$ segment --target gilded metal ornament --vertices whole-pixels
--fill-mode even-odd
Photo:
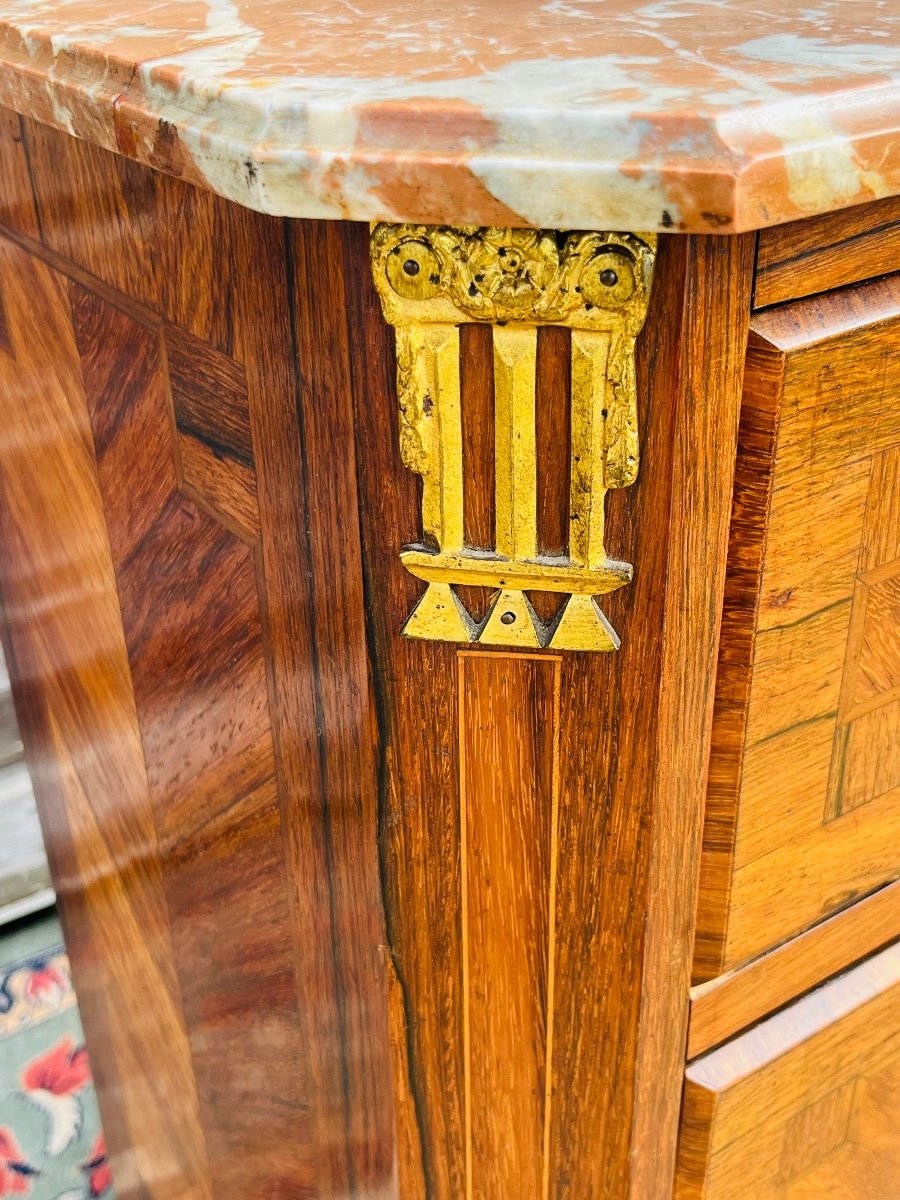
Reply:
[[[631,581],[633,566],[608,558],[604,544],[605,491],[634,483],[639,465],[634,343],[646,317],[656,246],[656,235],[613,232],[558,233],[540,230],[378,224],[372,230],[371,253],[374,280],[387,321],[395,328],[401,452],[405,464],[423,477],[422,522],[425,541],[402,550],[401,561],[428,588],[402,630],[409,637],[510,646],[576,650],[615,650],[620,640],[594,599]],[[535,409],[537,326],[562,324],[572,330],[569,546],[565,557],[542,556],[538,545]],[[495,546],[466,546],[463,528],[463,457],[458,326],[471,321],[492,325],[495,396]],[[494,587],[498,592],[483,623],[475,623],[453,588],[466,583]],[[525,594],[528,590],[569,594],[559,619],[550,626],[540,621]]]

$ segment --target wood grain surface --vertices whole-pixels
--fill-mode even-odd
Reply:
[[[888,885],[755,960],[692,989],[689,1034],[687,1056],[691,1059],[721,1043],[844,969],[900,937],[900,885],[900,881]]]
[[[606,602],[624,644],[617,655],[491,655],[402,640],[398,631],[419,590],[396,556],[419,532],[419,482],[398,459],[392,341],[370,287],[366,229],[348,224],[271,221],[18,119],[4,127],[6,265],[0,269],[1,352],[18,389],[46,387],[38,345],[18,314],[38,311],[68,405],[81,404],[77,439],[59,398],[47,415],[58,466],[26,497],[27,459],[3,454],[6,636],[30,755],[45,771],[42,796],[86,1018],[122,1196],[157,1195],[164,1176],[185,1194],[491,1200],[516,1188],[552,1200],[662,1196],[671,1188],[688,1012],[691,926],[749,294],[752,239],[662,239],[650,317],[637,349],[643,465],[637,485],[608,497],[609,550],[635,563],[635,582]],[[755,317],[743,411],[705,847],[698,979],[740,963],[892,879],[898,665],[895,661],[898,441],[892,395],[897,296],[887,280]],[[538,355],[539,536],[544,549],[564,548],[569,448],[566,332],[541,330]],[[76,677],[86,644],[113,656],[121,681],[104,718],[129,727],[133,798],[127,822],[108,793],[75,802],[109,778],[98,765],[61,773],[59,762],[108,738],[100,714],[75,720],[57,674]],[[467,538],[490,545],[493,509],[491,361],[483,334],[462,334]],[[823,928],[745,985],[738,971],[716,1040],[845,965],[848,937]],[[112,615],[87,638],[78,620],[39,641],[41,596],[57,585],[34,565],[45,559],[78,577],[70,498],[84,493],[93,577]],[[165,1072],[135,1047],[137,1006],[109,1012],[109,989],[144,995],[151,970],[165,975],[169,996],[149,1037],[176,1047]],[[882,944],[885,900],[852,917],[861,944]],[[58,524],[33,545],[16,530],[16,505],[32,520],[52,510]],[[75,442],[91,488],[60,492]],[[142,847],[140,879],[122,857],[131,837]],[[766,781],[798,780],[787,802]],[[796,877],[796,845],[816,869]]]
[[[637,366],[643,436],[641,477],[634,487],[608,496],[609,550],[636,563],[635,583],[608,599],[608,613],[624,638],[618,655],[565,655],[560,662],[558,871],[556,881],[552,1067],[547,1095],[550,1200],[662,1195],[672,1184],[686,1029],[694,879],[688,846],[669,858],[653,842],[670,836],[674,811],[689,843],[699,827],[710,704],[709,664],[715,643],[731,488],[727,447],[736,437],[744,333],[749,304],[752,241],[664,239]],[[369,633],[380,734],[381,856],[388,938],[394,972],[392,1026],[405,1040],[395,1059],[406,1076],[396,1084],[401,1195],[458,1200],[479,1178],[467,1159],[466,1034],[494,1017],[476,1011],[486,998],[466,987],[462,863],[478,851],[461,827],[459,732],[474,737],[458,697],[456,652],[452,647],[403,639],[398,632],[419,591],[396,558],[399,547],[419,534],[417,480],[400,462],[395,419],[393,343],[369,284],[367,232],[343,225],[351,367],[361,453],[357,456]],[[523,669],[512,654],[487,666],[495,696],[513,696],[505,671],[517,681]],[[542,442],[542,471],[568,474],[568,435]],[[643,947],[647,921],[666,922],[668,971]],[[540,345],[538,371],[558,379],[568,347]],[[709,357],[695,375],[684,347],[703,338]],[[500,711],[494,721],[528,730],[526,713]],[[525,1062],[507,1071],[534,1069],[531,1046],[521,1047]],[[674,722],[684,753],[671,765]],[[542,1149],[531,1141],[528,1168],[533,1173]],[[708,297],[728,297],[720,313],[709,308]],[[540,1011],[540,975],[530,1010]],[[645,1137],[653,1155],[635,1152]],[[638,1059],[645,1077],[638,1092]]]
[[[900,408],[895,401],[900,385],[900,286],[896,275],[876,282],[759,314],[753,318],[745,383],[701,870],[695,973],[698,984],[765,951],[900,876],[900,692],[896,649],[900,636],[896,583],[900,569]]]
[[[367,648],[358,510],[357,474],[345,292],[340,273],[342,242],[340,225],[324,222],[293,222],[283,228],[288,310],[277,310],[271,326],[252,316],[278,288],[281,269],[275,237],[257,252],[249,239],[242,251],[259,288],[249,295],[244,362],[258,372],[259,395],[269,399],[256,410],[258,455],[269,455],[269,568],[277,574],[278,593],[268,592],[274,654],[282,657],[283,669],[276,673],[283,714],[282,744],[292,772],[285,801],[302,819],[292,821],[292,867],[300,886],[298,962],[316,967],[303,998],[317,1078],[314,1090],[335,1106],[321,1135],[335,1157],[333,1190],[395,1195],[394,1120],[388,1081],[391,1058],[385,1029],[384,924],[378,875],[376,725]],[[296,373],[293,394],[285,376],[290,348]],[[283,348],[283,358],[265,350],[273,342]],[[313,754],[319,771],[311,779]],[[298,684],[308,679],[303,697]]]
[[[758,250],[754,292],[754,306],[760,308],[808,296],[897,271],[900,267],[900,199],[892,197],[864,205],[761,230],[758,236]]]
[[[311,1174],[303,1137],[296,1137],[303,1099],[298,1073],[283,1071],[283,1062],[302,1062],[303,1050],[296,1004],[289,905],[286,893],[255,559],[251,548],[178,492],[158,336],[75,284],[71,305],[92,425],[102,494],[173,933],[173,949],[189,1034],[215,1194],[245,1192],[259,1185],[260,1159],[269,1164],[263,1178],[269,1190],[299,1194],[300,1181]],[[258,1105],[258,1077],[269,1079],[270,1105]],[[254,967],[248,974],[244,955],[254,945]]]
[[[688,1066],[675,1197],[679,1200],[819,1200],[830,1195],[855,1200],[890,1200],[900,1177],[900,1148],[896,1136],[900,1102],[900,946],[895,944]]]
[[[711,667],[718,645],[728,537],[728,503],[722,500],[731,493],[746,343],[752,249],[750,238],[691,241],[686,254],[682,325],[679,331],[676,385],[671,400],[674,411],[669,547],[665,570],[667,602],[663,616],[659,711],[655,715],[656,767],[650,786],[653,836],[648,865],[648,903],[637,1074],[638,1102],[633,1133],[634,1155],[631,1194],[637,1200],[651,1200],[669,1192],[674,1154],[673,1133],[678,1121],[676,1075],[680,1072],[687,1032],[692,933],[703,806],[713,709],[714,683]],[[656,371],[668,369],[657,361]]]
[[[40,227],[24,132],[24,119],[9,109],[0,108],[0,210],[4,219],[3,223],[30,237],[40,238]]]
[[[555,883],[557,871],[559,659],[463,652],[459,659],[462,879],[462,934],[465,980],[466,1153],[469,1197],[479,1200],[514,1194],[547,1196],[550,1165],[546,1158],[549,1070],[552,1054],[553,961],[555,948]]]
[[[394,1086],[398,1128],[398,1171],[401,1197],[458,1200],[467,1193],[463,979],[458,693],[456,647],[444,643],[407,640],[398,632],[418,597],[418,585],[399,563],[398,550],[419,533],[420,481],[401,461],[397,428],[393,336],[383,320],[371,280],[368,229],[355,225],[340,225],[344,289],[332,302],[335,321],[345,322],[353,423],[359,452],[357,470],[368,644],[377,727],[378,845],[387,948],[393,974],[391,1028],[405,1033],[405,1044],[395,1049],[395,1062],[402,1063],[406,1073]]]
[[[2,364],[14,402],[1,457],[4,633],[27,753],[41,784],[38,789],[120,1197],[391,1197],[396,1191],[383,929],[377,876],[374,752],[358,542],[354,543],[355,469],[337,416],[346,400],[344,346],[320,353],[323,330],[315,301],[315,276],[329,260],[326,229],[263,219],[27,122],[25,143],[39,222],[29,229],[7,208],[0,290],[10,326]]]
[[[0,528],[4,548],[0,558],[4,644],[63,921],[118,1189],[122,1195],[212,1200],[211,1174],[172,944],[172,931],[160,865],[160,853],[92,444],[92,435],[65,280],[7,241],[0,238],[0,284],[9,317],[10,351],[0,353],[0,375],[7,404],[2,430]]]

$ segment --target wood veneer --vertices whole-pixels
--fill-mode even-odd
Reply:
[[[67,328],[82,378],[105,534],[104,563],[114,576],[129,695],[146,768],[145,815],[157,844],[151,855],[171,933],[166,963],[177,993],[200,1124],[209,1149],[204,1186],[221,1196],[260,1186],[273,1194],[457,1196],[489,1192],[521,1168],[550,1197],[654,1195],[673,1171],[693,890],[690,848],[665,849],[671,820],[698,829],[710,699],[707,665],[715,640],[728,511],[727,446],[734,443],[752,239],[669,239],[661,252],[654,315],[638,364],[646,433],[642,483],[610,501],[609,538],[639,564],[637,581],[609,605],[629,634],[620,656],[467,659],[461,707],[455,649],[398,637],[418,587],[398,563],[397,548],[417,530],[416,479],[398,462],[392,348],[368,275],[367,230],[348,224],[270,221],[27,122],[17,168],[37,202],[38,226],[16,221],[8,234],[55,279],[69,278]],[[488,924],[465,952],[462,905],[475,903],[500,850],[473,820],[463,885],[460,792],[461,751],[486,705],[485,748],[532,727],[539,770],[554,738],[557,846],[548,832],[532,884],[547,900],[522,963],[545,962],[533,981],[512,962],[507,984],[540,1035],[514,1069],[544,1081],[514,1163],[504,1147],[513,1111],[494,1114],[481,1063],[496,1034],[477,981],[501,928]],[[568,365],[567,338],[542,333],[539,371],[549,399],[542,416],[542,535],[550,546],[565,526],[566,430],[554,437]],[[151,1188],[150,1174],[124,1175],[136,1134],[120,1126],[101,1070],[100,1089],[123,1195]],[[87,998],[111,988],[110,966],[87,932],[75,979]],[[544,727],[545,682],[514,702],[522,672],[553,680],[553,736]],[[99,851],[78,829],[57,834],[61,849],[92,864]],[[644,936],[649,914],[679,968],[663,972]],[[483,407],[467,436],[476,455],[490,411],[490,390],[469,380]],[[239,1041],[253,1011],[272,1014],[259,1046]],[[474,492],[467,500],[475,528],[489,523],[490,501]],[[656,1156],[633,1167],[633,1147],[651,1128]],[[177,1148],[170,1152],[171,1178],[194,1177]],[[394,1062],[397,1129],[384,1089]],[[49,824],[60,799],[49,786],[41,796]],[[6,595],[30,560],[19,546]],[[10,631],[11,648],[27,643],[29,619]],[[14,460],[6,460],[5,487],[22,489]],[[47,530],[49,553],[66,556],[66,546]],[[488,705],[485,679],[510,711]],[[702,341],[706,357],[693,363],[686,346]],[[127,1074],[122,1089],[151,1086]],[[675,726],[685,749],[670,756]]]
[[[809,296],[893,272],[900,268],[900,199],[892,197],[872,203],[800,221],[794,221],[760,231],[754,289],[754,306],[761,308]]]
[[[707,758],[714,748],[702,864],[697,981],[734,971],[694,1000],[691,1053],[718,1043],[885,942],[895,875],[896,561],[900,560],[894,354],[900,299],[892,278],[755,314],[738,432],[751,289],[753,238],[662,237],[648,322],[637,349],[643,463],[637,485],[608,496],[608,548],[635,563],[635,581],[605,602],[624,643],[617,655],[496,654],[401,639],[398,631],[420,592],[396,554],[418,531],[420,482],[399,462],[393,347],[371,284],[365,226],[264,218],[37,125],[4,115],[1,129],[0,372],[11,412],[0,447],[0,582],[13,680],[53,861],[121,1196],[490,1199],[519,1191],[548,1200],[656,1200],[671,1193],[688,1017],[690,964]],[[538,355],[539,531],[544,549],[564,547],[567,508],[566,331],[541,330]],[[492,526],[490,353],[482,331],[465,329],[462,341],[467,534],[488,545]],[[843,276],[824,251],[814,286],[835,286]],[[757,303],[775,284],[760,250]],[[713,680],[724,589],[725,623],[713,714]],[[838,918],[834,911],[880,887],[882,891]]]
[[[462,652],[458,661],[460,720],[460,815],[463,963],[466,1002],[463,1013],[467,1194],[481,1199],[517,1193],[536,1196],[549,1195],[555,959],[555,891],[558,866],[558,820],[560,659]]]
[[[3,214],[4,223],[33,238],[40,238],[40,227],[25,143],[23,118],[6,108],[0,108],[0,210]]]
[[[679,1200],[729,1200],[745,1196],[760,1200],[815,1200],[832,1195],[854,1200],[886,1200],[895,1194],[900,1162],[896,1131],[900,1108],[900,946],[896,943],[688,1067],[675,1197]]]
[[[685,999],[690,978],[690,957],[682,948],[691,938],[703,808],[696,790],[705,788],[715,687],[711,668],[719,639],[729,519],[721,504],[723,486],[731,491],[744,367],[752,244],[748,237],[723,243],[714,240],[692,241],[687,252],[683,312],[676,368],[673,470],[668,514],[669,544],[665,572],[667,600],[662,629],[663,660],[658,681],[659,707],[650,719],[656,736],[656,767],[652,785],[653,837],[648,867],[648,907],[637,1080],[641,1098],[636,1110],[633,1145],[656,1149],[633,1156],[632,1196],[652,1200],[672,1186],[671,1131],[679,1121],[674,1080],[683,1060],[688,1018]],[[645,694],[646,678],[638,684],[642,702],[656,704]],[[652,371],[666,372],[667,363],[656,360]]]
[[[634,584],[608,599],[609,616],[626,635],[618,655],[565,655],[560,661],[558,874],[555,882],[553,1035],[548,1146],[550,1198],[659,1195],[671,1187],[687,1014],[690,926],[695,882],[689,844],[698,834],[711,699],[711,662],[729,508],[718,482],[736,429],[752,249],[751,240],[663,239],[646,330],[638,346],[638,393],[642,400],[642,468],[638,484],[608,498],[608,544],[638,563]],[[400,461],[395,428],[393,345],[366,277],[367,231],[345,225],[351,363],[360,444],[367,450],[358,457],[369,635],[380,729],[381,855],[388,937],[396,979],[392,1026],[406,1032],[398,1107],[401,1195],[420,1196],[423,1175],[433,1197],[455,1200],[476,1184],[467,1167],[465,1014],[488,1001],[468,989],[464,972],[462,848],[458,738],[460,714],[455,647],[404,640],[398,631],[419,592],[397,559],[398,544],[418,528],[417,483]],[[496,694],[511,695],[504,672],[519,673],[517,654],[492,659]],[[660,922],[668,969],[643,940],[648,920]],[[565,440],[544,448],[547,469],[565,470]],[[669,842],[673,823],[685,836],[671,857],[653,839]],[[685,346],[702,342],[709,358],[692,367]],[[653,1156],[632,1154],[651,1129]],[[471,1112],[472,1125],[492,1120],[490,1113]],[[675,724],[683,752],[671,759]],[[527,722],[525,712],[493,719]]]
[[[900,937],[900,885],[900,881],[888,885],[751,962],[692,988],[690,1021],[687,1057],[691,1059],[712,1048],[858,961]]]
[[[211,1176],[172,946],[172,929],[160,867],[159,840],[154,821],[92,445],[92,437],[65,279],[5,240],[0,240],[0,274],[8,310],[10,349],[0,354],[0,372],[8,409],[3,424],[0,583],[3,598],[4,644],[88,1039],[105,1128],[114,1153],[117,1182],[124,1195],[212,1197]]]
[[[900,673],[896,581],[900,563],[900,374],[900,277],[895,276],[758,314],[752,320],[745,379],[701,871],[694,978],[698,984],[758,955],[900,876]]]
[[[319,226],[293,226],[251,214],[26,122],[27,152],[12,156],[25,199],[12,209],[0,276],[10,340],[0,365],[11,410],[2,432],[2,593],[14,687],[48,838],[120,1196],[388,1196],[395,1190],[393,1121],[375,830],[375,778],[358,547],[344,519],[355,503],[352,455],[329,452],[338,345],[330,358],[319,354],[308,328],[322,329],[315,301]],[[290,277],[314,308],[297,324]],[[20,217],[36,198],[37,228]],[[330,553],[340,525],[342,555]]]

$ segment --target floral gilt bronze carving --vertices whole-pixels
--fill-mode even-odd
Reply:
[[[422,523],[425,542],[404,548],[400,557],[408,570],[427,584],[427,590],[403,628],[405,636],[496,645],[577,650],[613,650],[620,642],[595,599],[631,581],[632,565],[608,558],[604,543],[605,491],[633,483],[639,466],[634,344],[646,316],[655,252],[655,235],[612,232],[558,233],[526,229],[460,228],[380,224],[373,228],[371,242],[373,276],[386,319],[395,328],[401,448],[405,464],[423,477]],[[537,524],[536,370],[537,326],[562,325],[571,329],[571,443],[568,554],[552,558],[540,552]],[[463,455],[460,385],[459,325],[470,321],[492,325],[495,404],[495,539],[491,547],[466,546],[463,527]],[[453,587],[467,583],[492,587],[498,592],[483,623],[474,622]],[[569,593],[560,616],[551,626],[540,621],[526,595],[529,590]]]

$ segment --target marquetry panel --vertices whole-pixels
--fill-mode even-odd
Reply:
[[[900,1114],[900,946],[896,943],[687,1067],[675,1198],[679,1200],[814,1200],[832,1196],[848,1200],[891,1200],[900,1176],[900,1147],[896,1135]]]
[[[900,875],[900,403],[900,284],[894,278],[759,315],[754,319],[747,365],[714,729],[698,920],[696,976],[699,981],[760,953]]]
[[[165,320],[227,353],[239,332],[232,320],[239,298],[230,296],[232,268],[253,265],[248,259],[225,265],[227,250],[233,238],[232,207],[206,192],[60,133],[26,117],[22,119],[24,147],[34,193],[41,241],[49,249],[117,291],[121,295],[142,302]]]
[[[395,1194],[383,924],[377,887],[376,773],[362,597],[352,432],[336,415],[349,390],[335,380],[345,316],[315,273],[330,272],[329,227],[265,219],[17,117],[0,129],[6,175],[0,189],[0,374],[9,405],[0,434],[0,575],[10,671],[50,849],[120,1200],[186,1200]]]
[[[251,1186],[259,1170],[232,1135],[234,1116],[220,1109],[215,1097],[227,1093],[242,1116],[243,1137],[253,1137],[286,1180],[304,1169],[298,1146],[293,1163],[285,1154],[299,1101],[296,1084],[281,1068],[285,1059],[296,1061],[302,1053],[294,996],[290,914],[283,882],[274,757],[255,560],[251,548],[179,492],[159,335],[75,284],[71,302],[97,456],[98,472],[117,583],[150,795],[161,845],[174,948],[214,1177]],[[268,1077],[273,1106],[263,1111],[252,1103],[256,1086],[243,1052],[252,1027],[252,1063]],[[254,991],[240,987],[245,950],[251,938],[255,948]],[[133,484],[137,446],[141,446],[139,479]]]
[[[118,1188],[125,1195],[212,1200],[211,1177],[177,976],[173,965],[172,934],[159,860],[159,851],[92,447],[92,435],[65,280],[5,240],[0,240],[0,286],[10,317],[8,350],[0,355],[0,380],[7,405],[0,435],[0,526],[3,542],[0,569],[7,655],[73,967]]]

